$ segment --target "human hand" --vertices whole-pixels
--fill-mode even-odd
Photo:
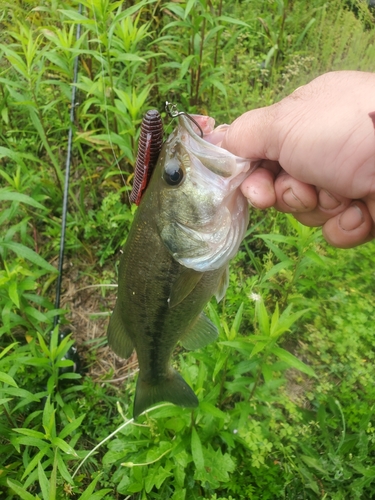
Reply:
[[[342,71],[325,74],[297,90],[277,104],[248,112],[241,116],[229,127],[221,145],[236,155],[253,159],[259,167],[242,183],[242,190],[252,205],[258,208],[267,208],[273,206],[280,211],[292,213],[304,225],[323,227],[323,234],[327,241],[337,247],[350,248],[375,238],[375,137],[373,121],[369,114],[375,110],[375,74],[370,73]]]

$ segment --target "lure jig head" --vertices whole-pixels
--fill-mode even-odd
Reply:
[[[195,119],[190,115],[187,113],[183,111],[178,111],[177,105],[175,104],[170,103],[166,100],[165,106],[165,110],[170,117],[174,118],[183,115],[185,116],[196,125],[200,133],[201,138],[203,138],[204,134],[202,129]]]

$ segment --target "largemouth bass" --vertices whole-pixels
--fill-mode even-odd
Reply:
[[[137,382],[133,413],[134,418],[155,403],[166,401],[185,407],[195,407],[199,404],[196,395],[180,374],[171,367],[170,360],[178,340],[187,349],[202,348],[217,337],[217,329],[201,311],[214,294],[219,301],[224,295],[228,284],[228,262],[236,253],[248,225],[248,203],[238,187],[250,171],[250,160],[237,157],[218,146],[226,126],[214,128],[214,119],[202,116],[193,116],[205,134],[203,138],[199,137],[197,128],[185,115],[178,117],[178,126],[165,142],[150,181],[137,209],[122,255],[119,270],[118,298],[108,327],[108,343],[120,357],[127,358],[136,350],[140,369]]]

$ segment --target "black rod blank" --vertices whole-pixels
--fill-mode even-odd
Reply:
[[[58,273],[56,289],[55,309],[60,309],[61,290],[65,247],[66,225],[67,221],[68,205],[69,182],[70,178],[70,171],[72,155],[73,133],[75,114],[77,82],[78,76],[78,66],[79,58],[77,55],[74,60],[73,77],[73,81],[71,98],[70,121],[70,125],[68,133],[68,139],[64,187],[62,213],[62,220],[60,242],[59,260],[58,265]],[[76,33],[76,40],[80,39],[81,25],[78,23]],[[60,316],[58,313],[54,318],[54,328],[59,322]],[[79,8],[79,12],[81,15],[82,7],[80,3]]]

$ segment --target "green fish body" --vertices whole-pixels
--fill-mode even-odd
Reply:
[[[185,407],[197,407],[198,400],[194,392],[170,363],[173,351],[178,341],[187,349],[198,349],[217,338],[217,329],[201,311],[214,294],[219,301],[224,295],[228,282],[228,262],[235,254],[246,230],[248,219],[247,202],[239,190],[239,185],[249,172],[251,162],[237,157],[199,137],[186,117],[180,116],[178,126],[165,143],[149,184],[137,210],[122,254],[119,271],[118,297],[108,328],[108,343],[119,356],[127,359],[135,348],[138,357],[139,369],[133,413],[134,418],[155,403],[166,401]],[[208,138],[214,142],[213,120],[206,117],[197,117]]]

